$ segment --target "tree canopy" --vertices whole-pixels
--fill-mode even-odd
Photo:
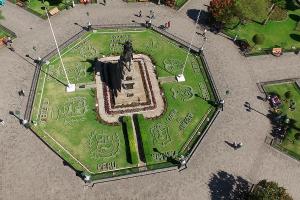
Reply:
[[[293,200],[292,198],[287,192],[285,188],[278,186],[278,184],[276,182],[264,180],[262,180],[257,184],[256,184],[252,192],[250,193],[249,200]]]

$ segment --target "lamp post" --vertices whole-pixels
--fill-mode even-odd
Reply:
[[[183,155],[181,155],[179,159],[179,169],[180,171],[187,168],[187,164],[186,166],[187,163],[187,159],[186,161],[187,158]],[[181,167],[185,166],[184,167],[184,168]]]
[[[200,46],[200,51],[202,51],[203,53],[205,43],[207,40],[206,35],[203,39],[203,42],[201,48]]]
[[[90,31],[92,27],[92,25],[90,21],[90,17],[88,16],[90,16],[89,12],[86,12],[86,14],[88,18],[88,31]]]
[[[222,112],[224,108],[224,104],[225,102],[222,98],[219,102],[219,107],[220,105]]]

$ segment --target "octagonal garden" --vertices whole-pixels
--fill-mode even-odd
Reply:
[[[76,85],[76,92],[66,93],[66,86],[67,82],[64,72],[57,55],[52,56],[47,64],[43,64],[39,73],[30,117],[31,128],[36,134],[43,141],[75,170],[81,174],[87,174],[94,180],[164,168],[178,166],[180,158],[189,157],[192,151],[204,134],[218,110],[217,97],[202,55],[192,53],[187,57],[188,48],[151,29],[142,28],[126,28],[104,28],[82,33],[80,37],[61,50],[63,60],[70,82]],[[106,96],[99,97],[99,90],[97,90],[97,75],[98,61],[109,56],[120,56],[125,41],[132,41],[134,55],[141,54],[150,59],[153,65],[147,67],[154,71],[159,90],[152,95],[160,95],[163,101],[161,114],[149,117],[155,110],[143,110],[133,109],[129,112],[118,112],[117,121],[111,122],[104,119],[99,113],[112,114],[99,102]],[[177,82],[175,76],[180,74],[187,58],[184,75],[186,80],[182,82]],[[147,84],[149,91],[153,90],[151,84]],[[152,108],[157,107],[158,102],[154,101]]]

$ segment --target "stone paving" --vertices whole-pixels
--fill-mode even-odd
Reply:
[[[299,56],[292,54],[286,54],[279,58],[264,56],[246,58],[241,56],[235,46],[227,39],[211,33],[206,34],[208,39],[204,49],[206,57],[221,97],[225,99],[225,105],[224,110],[215,121],[190,161],[186,170],[179,172],[169,172],[95,185],[93,188],[84,187],[84,183],[76,176],[73,170],[63,164],[61,159],[55,154],[31,132],[20,126],[19,121],[7,113],[11,110],[20,110],[23,114],[27,101],[26,97],[19,97],[17,91],[23,88],[28,95],[34,69],[31,59],[24,58],[26,53],[34,57],[43,56],[55,48],[47,21],[42,20],[22,9],[18,8],[8,2],[6,6],[1,9],[6,19],[0,22],[4,25],[16,32],[18,37],[14,42],[16,53],[11,52],[6,48],[0,48],[1,69],[0,78],[0,116],[6,123],[5,127],[0,127],[0,199],[9,200],[22,199],[26,200],[45,199],[61,200],[74,199],[86,200],[101,199],[152,199],[195,199],[200,200],[211,199],[211,192],[210,183],[215,174],[222,170],[234,176],[239,176],[254,183],[263,178],[276,181],[287,188],[290,194],[296,199],[300,199],[299,189],[300,175],[300,163],[294,160],[264,144],[264,140],[270,129],[270,123],[264,116],[254,112],[246,112],[243,106],[244,101],[250,102],[253,107],[263,113],[267,113],[267,105],[255,97],[261,95],[256,86],[256,82],[299,77]],[[152,22],[157,25],[163,24],[168,20],[172,21],[169,31],[177,36],[189,41],[195,29],[193,19],[187,16],[186,12],[191,9],[204,9],[209,0],[190,0],[185,7],[178,12],[169,8],[148,3],[127,4],[117,0],[107,1],[107,7],[100,5],[77,6],[76,8],[62,12],[51,19],[60,44],[81,29],[75,22],[82,26],[86,25],[88,20],[94,23],[102,24],[117,23],[128,23],[132,20],[141,21],[145,20],[133,16],[141,9],[144,16],[151,9],[155,10],[156,17]],[[244,143],[243,148],[235,151],[223,141],[240,141]],[[201,46],[202,38],[197,36],[195,46]],[[90,20],[86,15],[86,11],[90,11]],[[229,95],[224,94],[226,90],[230,91]],[[37,50],[33,50],[34,45]]]

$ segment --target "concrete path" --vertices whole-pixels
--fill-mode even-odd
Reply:
[[[21,127],[16,119],[7,113],[11,110],[20,110],[24,112],[27,99],[18,97],[17,91],[23,89],[28,93],[31,83],[34,67],[31,60],[25,61],[23,55],[28,54],[34,57],[46,55],[54,46],[47,22],[7,2],[5,7],[1,8],[6,19],[0,23],[17,32],[18,38],[13,42],[17,53],[12,52],[5,48],[0,49],[1,68],[0,79],[0,117],[6,121],[6,127],[0,127],[0,199],[11,200],[20,199],[24,200],[47,199],[59,200],[74,199],[89,200],[98,199],[152,199],[189,199],[208,199],[221,196],[216,192],[213,182],[221,187],[226,188],[227,181],[216,179],[219,171],[224,171],[227,176],[239,176],[254,183],[263,178],[277,181],[280,185],[284,185],[295,199],[300,199],[299,189],[300,175],[299,163],[280,153],[264,144],[265,136],[270,132],[270,123],[264,116],[253,112],[245,112],[243,105],[245,101],[250,102],[253,107],[266,114],[267,106],[264,102],[257,100],[256,96],[261,95],[256,86],[256,82],[278,79],[299,77],[299,56],[288,54],[278,58],[267,56],[245,58],[240,55],[232,42],[220,36],[209,33],[207,35],[208,40],[205,46],[205,55],[220,93],[225,102],[224,112],[220,114],[190,161],[187,169],[179,173],[175,172],[170,172],[100,184],[90,188],[86,188],[83,183],[69,167],[63,165],[61,159],[57,156],[31,132]],[[156,18],[152,23],[159,25],[171,20],[170,32],[189,41],[195,29],[193,19],[187,16],[186,12],[191,9],[204,9],[209,0],[190,0],[185,7],[178,12],[163,6],[157,6],[150,3],[127,4],[117,0],[108,1],[108,6],[96,5],[78,6],[74,9],[64,11],[51,19],[60,44],[82,28],[73,24],[76,22],[84,27],[89,19],[93,24],[128,23],[132,20],[145,21],[132,15],[141,9],[144,15],[151,9],[155,10]],[[231,142],[236,141],[244,143],[244,147],[235,151],[223,141]],[[194,45],[201,46],[202,38],[198,35]],[[90,12],[90,19],[86,15],[86,11]],[[230,91],[229,95],[225,95],[226,90]],[[38,47],[36,51],[32,50],[34,46]]]

